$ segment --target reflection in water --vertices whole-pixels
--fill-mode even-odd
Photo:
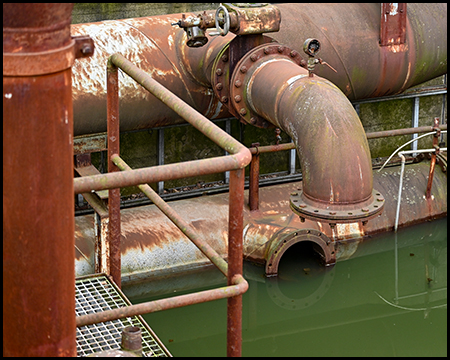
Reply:
[[[329,268],[321,268],[307,243],[299,243],[288,249],[281,259],[278,278],[264,278],[264,267],[244,263],[244,275],[249,282],[249,289],[243,297],[243,356],[445,356],[447,352],[447,236],[446,219],[398,230],[397,234],[391,233],[361,242],[352,257]],[[226,299],[207,303],[145,315],[147,321],[174,356],[226,356]],[[198,285],[185,293],[221,286],[225,284],[224,277],[216,269],[189,276],[189,283]],[[173,292],[164,296],[129,297],[135,303],[157,298],[174,296]],[[125,292],[132,294],[134,290],[124,288]],[[166,286],[170,289],[170,281],[166,280]]]

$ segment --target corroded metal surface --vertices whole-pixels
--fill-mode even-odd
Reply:
[[[303,188],[296,191],[292,206],[303,217],[318,217],[333,223],[342,222],[354,222],[363,217],[367,219],[377,214],[383,207],[383,200],[379,203],[374,196],[370,152],[364,130],[356,113],[350,102],[338,88],[328,81],[316,76],[312,77],[308,76],[306,70],[299,66],[299,62],[289,59],[289,55],[283,53],[284,48],[262,45],[245,56],[237,65],[231,81],[247,89],[246,94],[239,99],[239,106],[246,117],[250,111],[255,113],[283,129],[293,140],[296,145],[300,160],[303,176]],[[245,73],[240,70],[247,63]]]
[[[304,40],[309,37],[316,37],[322,43],[321,57],[336,69],[337,73],[325,66],[316,66],[315,73],[333,82],[352,100],[398,93],[410,87],[446,73],[447,69],[446,48],[446,4],[409,4],[406,31],[406,43],[402,45],[379,46],[381,4],[297,4],[278,4],[282,20],[279,32],[268,34],[275,40],[300,54]],[[96,52],[83,66],[76,64],[73,71],[75,135],[106,131],[106,85],[105,70],[108,57],[117,52],[123,55],[209,118],[221,118],[229,116],[226,106],[222,106],[221,99],[214,96],[215,86],[212,82],[211,73],[214,61],[227,43],[234,38],[234,34],[212,37],[205,33],[209,40],[205,46],[198,48],[188,48],[184,30],[170,25],[181,18],[181,13],[165,16],[131,19],[72,25],[72,35],[88,34],[95,40]],[[121,127],[122,131],[176,124],[183,122],[174,112],[166,108],[134,82],[124,78],[125,83],[121,87],[122,108],[126,116]]]
[[[118,67],[161,101],[210,139],[227,151],[231,155],[211,158],[135,170],[127,170],[120,173],[114,173],[92,176],[88,178],[74,178],[74,193],[82,193],[94,190],[108,189],[148,183],[164,180],[177,179],[196,175],[216,173],[243,168],[251,162],[251,154],[248,149],[224,131],[187,104],[125,58],[118,54],[114,54],[110,60],[113,65]],[[110,154],[110,159],[115,162],[114,158],[121,159],[116,155]],[[119,121],[117,112],[116,110],[117,121]],[[117,102],[117,92],[115,96]],[[118,135],[113,137],[118,139]]]
[[[447,3],[432,3],[428,4],[410,3],[407,8],[406,31],[406,41],[403,45],[380,46],[380,23],[381,7],[380,3],[287,4],[277,4],[281,11],[282,19],[280,31],[269,35],[280,42],[300,52],[305,38],[318,38],[322,45],[320,56],[337,70],[337,74],[325,66],[316,66],[315,73],[333,82],[352,100],[398,93],[410,87],[447,73]]]
[[[279,263],[285,251],[293,245],[299,242],[304,241],[312,242],[321,258],[322,263],[327,266],[334,265],[336,261],[335,243],[323,233],[314,229],[300,229],[302,230],[295,229],[291,231],[287,228],[283,230],[283,232],[272,239],[266,253],[266,258],[265,273],[268,277],[277,275]]]
[[[88,34],[95,40],[96,52],[84,65],[76,64],[73,69],[73,91],[75,122],[74,127],[74,135],[102,132],[106,131],[106,65],[109,57],[115,53],[121,54],[170,90],[174,92],[189,104],[212,118],[216,118],[229,115],[214,96],[211,90],[195,81],[185,68],[182,59],[186,47],[184,31],[170,24],[180,19],[180,14],[163,16],[110,21],[87,24],[78,24],[71,27],[72,35]],[[121,124],[121,131],[161,126],[185,122],[174,111],[162,104],[137,83],[127,76],[120,76],[121,113],[124,114],[124,120]]]
[[[361,222],[346,224],[337,224],[333,229],[329,225],[309,220],[301,222],[298,216],[292,212],[289,206],[289,196],[301,183],[292,183],[260,188],[260,206],[258,211],[252,211],[245,205],[243,236],[244,240],[243,249],[244,259],[265,264],[267,249],[278,234],[286,229],[313,229],[319,231],[336,243],[336,258],[347,257],[353,253],[358,242],[366,235],[393,230],[397,200],[400,166],[384,168],[381,172],[374,171],[374,186],[382,191],[385,196],[386,202],[384,212],[363,226]],[[155,206],[151,205],[142,207],[122,210],[122,257],[123,281],[178,272],[193,268],[207,266],[207,259]],[[399,220],[400,227],[444,216],[447,212],[447,177],[440,169],[435,170],[430,200],[425,200],[429,162],[423,162],[406,166],[402,199],[402,209]],[[224,259],[227,255],[228,194],[219,194],[192,199],[176,201],[169,203],[180,216],[192,225],[195,229]],[[76,217],[76,247],[88,252],[82,255],[92,261],[93,246],[89,247],[88,242],[94,242],[91,216]],[[77,252],[77,265],[80,270],[91,267],[86,259]]]

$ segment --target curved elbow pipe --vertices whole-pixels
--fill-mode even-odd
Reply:
[[[370,151],[364,130],[358,116],[347,97],[332,82],[317,76],[309,77],[307,71],[288,59],[274,54],[259,58],[243,78],[243,87],[248,86],[244,99],[249,110],[268,120],[285,131],[294,140],[300,160],[303,176],[303,188],[291,197],[291,207],[302,217],[317,218],[332,222],[350,222],[371,217],[382,210],[383,200],[381,195],[373,189],[373,181]]]

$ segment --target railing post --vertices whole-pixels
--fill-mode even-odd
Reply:
[[[426,193],[426,199],[430,199],[431,197],[431,191],[434,173],[434,170],[436,162],[436,156],[439,150],[438,144],[440,135],[439,122],[439,118],[435,116],[434,121],[434,125],[433,129],[437,130],[436,131],[436,132],[433,136],[433,147],[435,151],[431,153],[431,157],[430,168],[428,178]]]
[[[107,66],[107,112],[108,172],[120,172],[120,169],[113,163],[111,159],[114,154],[120,155],[119,146],[120,131],[119,126],[119,102],[118,79],[118,68],[109,60]],[[109,233],[110,269],[112,278],[118,287],[121,288],[121,261],[120,238],[121,233],[120,218],[120,188],[109,190],[108,206],[109,218]]]
[[[233,285],[233,278],[237,275],[242,275],[243,269],[243,215],[244,199],[245,169],[239,169],[230,172],[229,201],[228,261],[228,285]],[[227,356],[232,357],[241,356],[242,344],[242,295],[232,297],[228,298],[227,307]]]
[[[260,158],[258,147],[261,145],[258,143],[254,143],[251,145],[257,149],[256,154],[252,154],[252,160],[250,164],[249,175],[249,206],[251,211],[258,210],[259,208],[259,180]]]

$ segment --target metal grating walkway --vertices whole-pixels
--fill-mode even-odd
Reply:
[[[171,357],[171,355],[153,331],[141,316],[135,316],[81,327],[77,329],[77,356],[86,356],[96,352],[120,349],[121,337],[122,329],[127,326],[137,326],[141,327],[142,337],[143,356],[154,356]],[[116,285],[111,282],[104,274],[99,274],[76,278],[76,315],[78,316],[127,306],[132,304],[129,301]]]

